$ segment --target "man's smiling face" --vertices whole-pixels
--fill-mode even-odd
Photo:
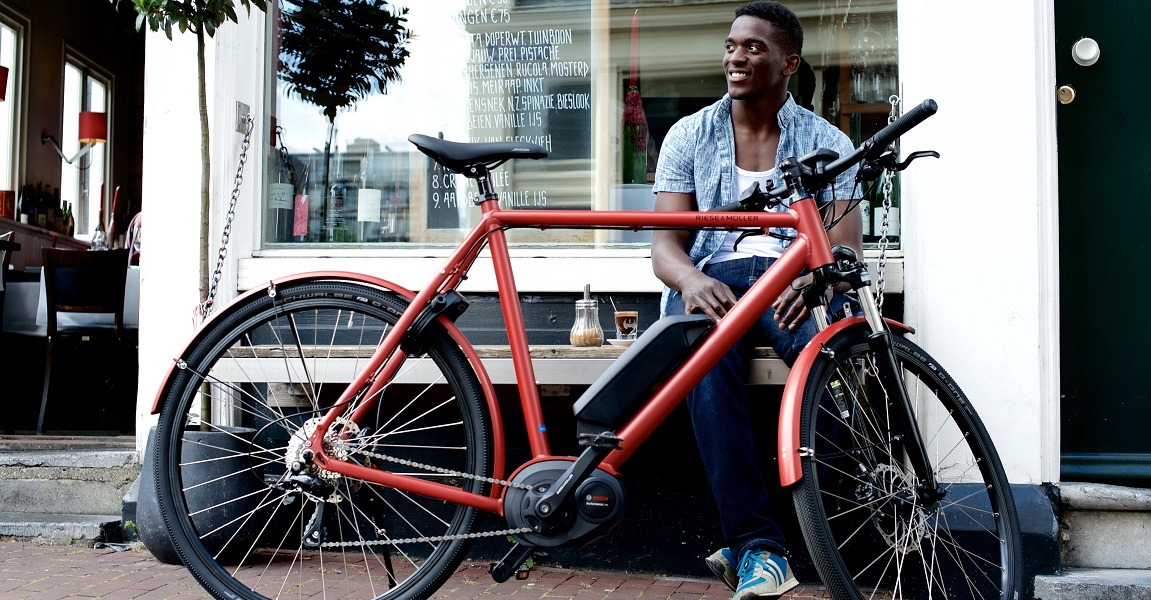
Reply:
[[[734,21],[725,44],[723,64],[730,96],[737,100],[751,100],[775,94],[783,95],[786,91],[789,76],[795,72],[799,62],[797,55],[787,53],[779,43],[776,29],[769,21],[745,14]]]

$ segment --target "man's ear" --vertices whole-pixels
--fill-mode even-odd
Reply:
[[[801,62],[801,57],[795,53],[786,57],[784,68],[784,75],[789,76],[793,75],[797,72]]]

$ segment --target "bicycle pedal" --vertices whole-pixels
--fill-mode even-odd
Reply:
[[[520,581],[527,580],[530,575],[530,569],[521,569],[516,572],[515,578]]]

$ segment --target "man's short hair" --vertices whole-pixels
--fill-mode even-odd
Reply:
[[[781,44],[784,51],[790,54],[801,55],[803,43],[803,32],[801,23],[795,13],[779,2],[763,0],[757,0],[739,7],[735,13],[736,18],[743,16],[753,16],[767,21],[774,26],[778,34],[777,42]]]

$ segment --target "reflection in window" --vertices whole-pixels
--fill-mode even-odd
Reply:
[[[73,211],[76,235],[91,235],[97,228],[97,222],[103,215],[103,192],[107,167],[106,160],[108,149],[113,140],[109,139],[107,143],[96,144],[83,156],[71,165],[61,159],[61,198],[75,207]],[[64,66],[62,129],[59,143],[65,156],[75,156],[80,149],[79,136],[79,113],[85,111],[109,113],[110,83],[108,78],[95,74],[89,64],[74,56],[68,56]]]
[[[435,165],[405,141],[414,132],[457,141],[530,141],[548,148],[551,157],[542,161],[512,161],[497,170],[496,185],[505,207],[649,210],[653,204],[651,184],[661,142],[675,121],[718,100],[727,90],[721,68],[722,45],[739,2],[689,1],[661,4],[623,0],[554,1],[498,0],[442,0],[435,3],[410,3],[406,9],[377,0],[281,0],[271,30],[268,110],[277,125],[276,149],[268,153],[264,205],[264,244],[307,243],[439,245],[455,243],[477,217],[471,183]],[[889,96],[897,90],[895,0],[805,0],[788,3],[805,24],[804,68],[791,81],[795,99],[860,141],[886,123]],[[342,104],[324,103],[323,93],[310,94],[291,73],[305,61],[322,57],[321,48],[346,47],[345,60],[311,65],[316,92],[342,89],[343,67],[369,48],[346,32],[356,11],[362,16],[382,12],[398,18],[404,57],[385,81],[356,88],[354,98]],[[509,231],[513,243],[602,245],[646,243],[651,237],[635,232],[543,231]],[[326,20],[306,12],[319,5],[330,8]]]

